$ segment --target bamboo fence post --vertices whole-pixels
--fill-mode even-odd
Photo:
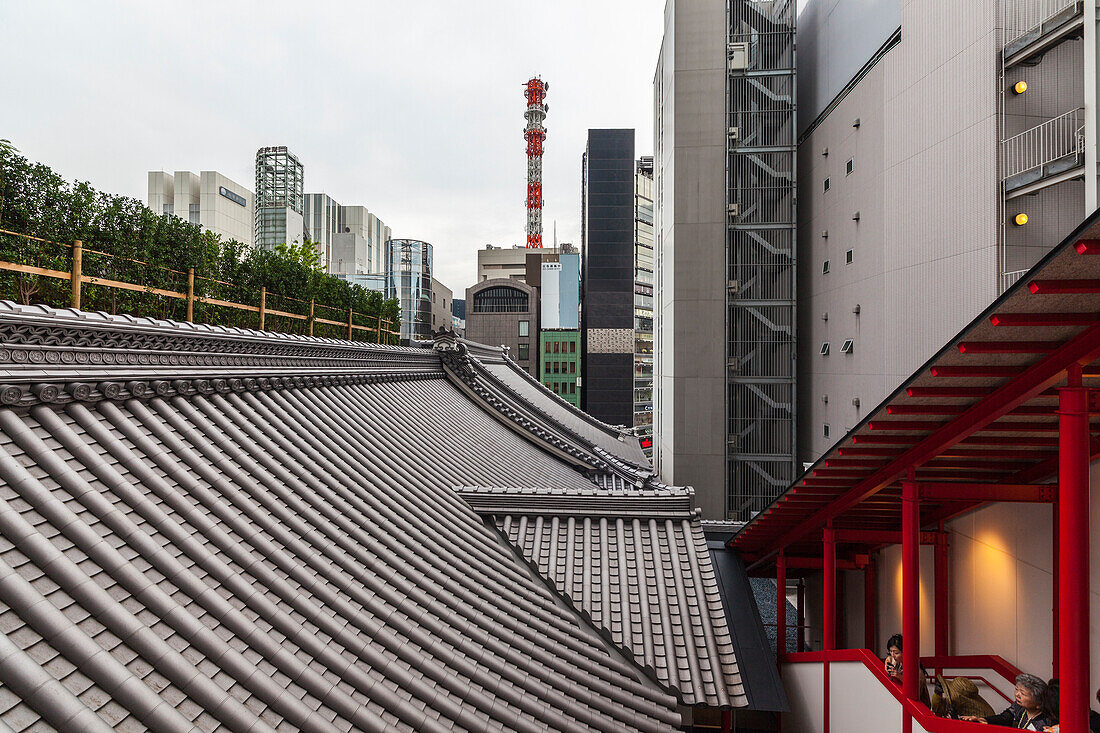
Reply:
[[[186,322],[193,322],[194,318],[194,267],[188,269],[188,284],[186,306]]]
[[[353,308],[349,306],[348,321],[347,339],[352,341],[353,323]]]
[[[72,289],[71,302],[71,307],[75,309],[80,309],[81,305],[82,254],[82,240],[75,240],[73,247],[73,256],[71,273],[71,285]]]
[[[266,286],[261,287],[259,311],[259,330],[265,330],[266,304]]]
[[[313,336],[314,326],[314,319],[315,299],[311,299],[309,306],[308,333],[309,336]]]
[[[376,343],[381,343],[382,331],[382,318],[379,312],[378,319],[378,323],[376,335]]]

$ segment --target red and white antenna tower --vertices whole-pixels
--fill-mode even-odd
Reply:
[[[529,80],[526,84],[524,93],[528,103],[525,113],[527,124],[524,134],[527,144],[528,174],[526,206],[527,210],[527,248],[542,248],[542,213],[543,203],[542,180],[542,160],[546,131],[543,125],[548,109],[545,99],[549,84],[536,77]]]

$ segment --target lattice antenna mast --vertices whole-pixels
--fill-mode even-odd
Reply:
[[[548,109],[545,99],[549,84],[536,77],[529,80],[526,84],[524,93],[528,103],[525,113],[527,124],[524,135],[527,144],[528,174],[526,206],[527,210],[526,248],[542,248],[542,216],[543,202],[542,179],[542,161],[546,131],[543,125]]]

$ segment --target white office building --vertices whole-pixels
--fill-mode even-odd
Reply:
[[[170,173],[163,171],[148,171],[147,205],[156,213],[174,215],[213,232],[225,240],[233,239],[249,247],[253,244],[253,193],[243,186],[215,171],[203,171],[197,174],[190,171],[177,171]]]
[[[390,228],[364,206],[349,206],[341,205],[325,193],[310,193],[304,195],[304,216],[305,234],[317,247],[325,270],[331,274],[382,273],[385,268],[385,244],[390,237]],[[340,244],[335,243],[339,234],[341,239]]]

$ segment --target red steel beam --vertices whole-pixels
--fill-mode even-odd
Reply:
[[[855,444],[863,444],[870,443],[875,444],[898,445],[911,446],[918,442],[921,436],[901,436],[879,435],[862,434],[853,436],[852,441]]]
[[[901,531],[879,530],[845,529],[836,529],[835,533],[837,542],[873,545],[882,545],[899,544],[903,541]],[[939,534],[935,532],[920,532],[920,544],[933,545],[939,541]]]
[[[966,410],[969,405],[957,404],[939,404],[927,405],[923,404],[917,405],[907,405],[891,405],[887,406],[886,411],[888,415],[955,415],[960,414]]]
[[[878,467],[883,465],[883,460],[861,459],[835,458],[830,458],[825,460],[825,468],[844,467]]]
[[[856,456],[854,455],[892,457],[897,455],[901,452],[901,448],[853,447],[842,447],[838,449],[838,455],[843,456]]]
[[[924,482],[918,484],[921,499],[948,501],[995,502],[1018,502],[1049,503],[1055,500],[1057,495],[1057,486],[1050,484],[975,483],[971,482],[949,483],[932,483]]]
[[[1031,280],[1028,287],[1032,294],[1095,294],[1100,293],[1100,280],[1086,279],[1042,280]]]
[[[1067,368],[1089,363],[1100,357],[1100,323],[1086,329],[1053,352],[1027,368],[1022,374],[999,387],[965,413],[951,421],[854,486],[824,509],[784,532],[767,550],[769,556],[778,549],[802,538],[899,479],[912,467],[922,463],[1028,401],[1033,396],[1060,383]],[[754,525],[750,526],[735,538],[745,542],[752,537]]]
[[[868,424],[868,428],[873,431],[879,430],[888,431],[932,431],[940,428],[948,423],[939,421],[871,420]]]
[[[998,341],[982,342],[975,341],[971,342],[960,342],[957,347],[959,352],[965,354],[1021,354],[1048,353],[1060,346],[1062,342],[1054,341]]]
[[[960,444],[971,445],[988,445],[1005,446],[1010,445],[1032,447],[1057,447],[1057,438],[1010,436],[971,436],[958,441]]]
[[[985,387],[936,387],[914,386],[907,388],[906,392],[911,397],[983,397],[988,395],[993,389]]]
[[[990,319],[991,325],[1002,327],[1050,327],[1073,326],[1088,326],[1100,322],[1100,313],[1088,313],[1084,312],[1070,313],[1055,313],[1001,313],[993,315]]]
[[[1007,377],[1013,377],[1022,373],[1025,368],[1017,366],[999,366],[993,365],[977,366],[955,366],[945,365],[930,368],[931,375],[935,377],[974,378]]]

